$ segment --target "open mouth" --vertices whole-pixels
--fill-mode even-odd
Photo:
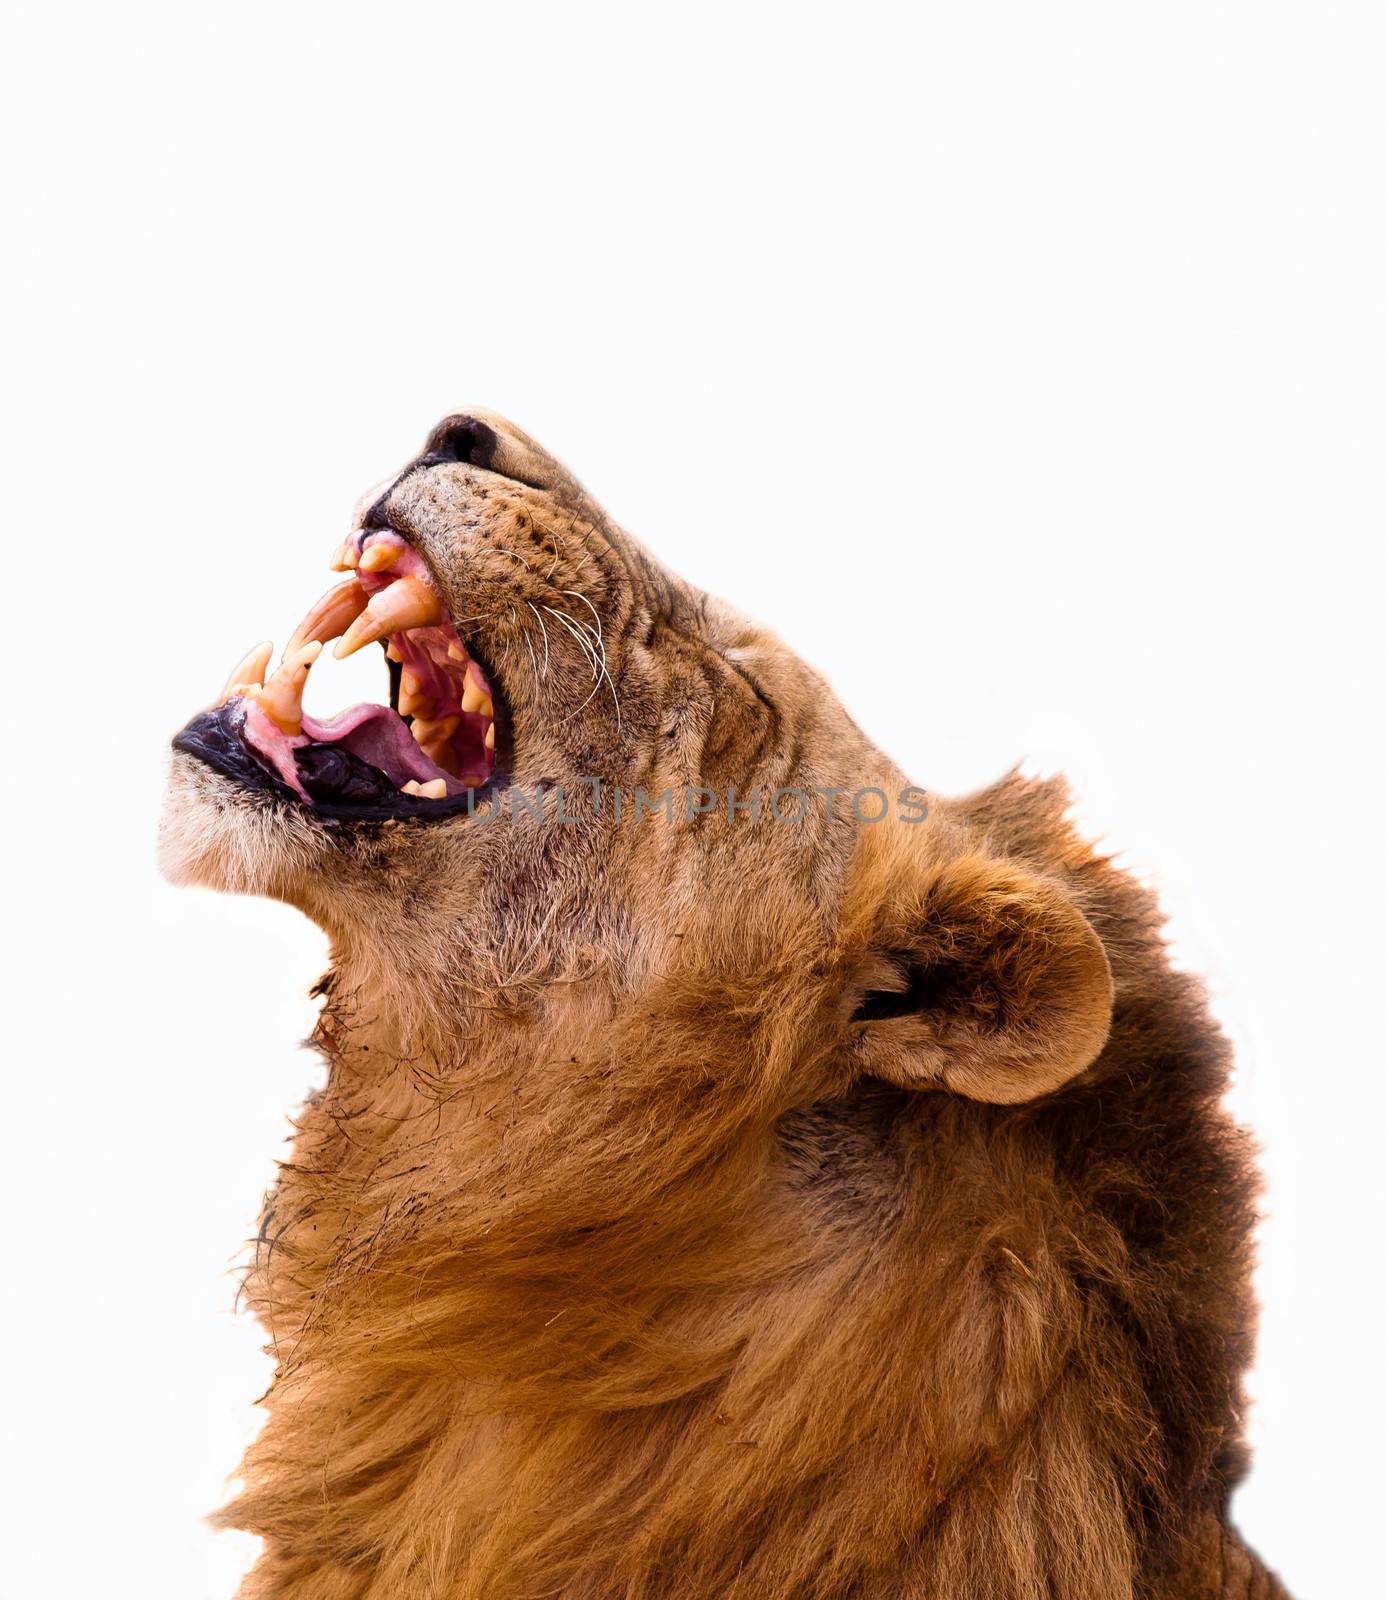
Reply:
[[[294,632],[275,671],[266,677],[274,647],[268,642],[251,651],[234,670],[216,707],[189,722],[173,743],[229,776],[299,801],[326,817],[348,819],[444,816],[471,810],[496,777],[497,696],[485,671],[461,639],[422,559],[397,533],[358,530],[334,555],[333,569],[353,574],[318,600]],[[360,703],[322,722],[303,713],[302,698],[308,675],[321,650],[335,641],[334,654],[342,659],[375,642],[383,646],[389,666],[390,704]]]

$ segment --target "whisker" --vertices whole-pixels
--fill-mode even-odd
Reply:
[[[538,680],[540,675],[538,666],[529,637],[528,631],[524,631],[522,635],[532,663],[535,679]]]
[[[527,560],[517,552],[499,547],[478,546],[477,549],[479,553],[494,553],[517,561],[528,571],[533,572],[533,568]]]
[[[599,691],[601,687],[601,680],[599,679],[582,703],[560,721],[559,725],[563,726],[579,714]]]
[[[546,678],[549,670],[549,642],[547,634],[547,628],[539,612],[532,602],[526,601],[527,605],[534,615],[539,623],[544,643],[544,664],[540,676]]]
[[[573,618],[546,605],[545,609],[557,618],[583,646],[593,665],[595,683],[594,688],[581,704],[564,722],[568,721],[585,707],[604,682],[612,695],[618,732],[621,727],[621,706],[615,684],[605,659],[605,649],[600,658],[589,636],[590,630],[583,629]]]
[[[592,665],[594,679],[598,676],[601,663],[589,637],[579,627],[576,621],[566,614],[546,605],[544,609],[556,617],[582,646]]]
[[[595,638],[598,647],[601,653],[604,666],[606,665],[606,654],[602,622],[600,616],[586,595],[579,591],[565,589],[564,593],[582,601],[592,613],[596,625]],[[588,625],[584,624],[585,630]]]

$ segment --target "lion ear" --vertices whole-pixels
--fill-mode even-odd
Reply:
[[[1016,1103],[1048,1093],[1086,1069],[1098,1055],[1108,1035],[1113,999],[1112,977],[1102,945],[1088,921],[1057,886],[1008,864],[971,854],[934,869],[921,886],[894,896],[879,921],[871,951],[860,963],[852,984],[854,1048],[863,1072],[907,1087],[941,1087],[983,1102]]]

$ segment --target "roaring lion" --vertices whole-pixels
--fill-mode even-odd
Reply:
[[[565,470],[506,421],[474,412],[440,423],[420,457],[363,507],[333,563],[344,577],[306,616],[273,673],[267,644],[241,662],[219,704],[177,734],[161,842],[170,877],[288,901],[326,929],[333,951],[314,1040],[329,1066],[264,1211],[246,1289],[278,1358],[265,1420],[222,1522],[261,1535],[264,1550],[241,1592],[258,1600],[1041,1600],[1223,1600],[1285,1593],[1227,1522],[1228,1494],[1244,1469],[1240,1384],[1253,1339],[1249,1263],[1256,1186],[1248,1141],[1220,1106],[1230,1057],[1197,981],[1171,970],[1153,897],[1074,833],[1061,785],[1012,776],[964,800],[927,796],[863,735],[820,676],[768,632],[675,577],[611,522]],[[375,642],[389,661],[390,698],[319,722],[302,711],[303,683],[322,647],[343,656]]]

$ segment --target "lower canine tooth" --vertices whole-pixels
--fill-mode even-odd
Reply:
[[[256,702],[280,731],[291,736],[300,734],[302,726],[302,696],[309,668],[323,648],[320,641],[309,641],[287,656],[280,666],[264,685],[252,689],[247,697]]]
[[[388,635],[440,621],[444,614],[441,599],[429,586],[416,578],[406,577],[395,580],[371,598],[366,608],[349,627],[334,649],[335,656],[342,660],[364,646]]]
[[[263,684],[265,675],[273,650],[273,641],[266,641],[255,647],[241,660],[228,678],[218,702],[223,703],[238,693],[244,694],[248,686]]]

